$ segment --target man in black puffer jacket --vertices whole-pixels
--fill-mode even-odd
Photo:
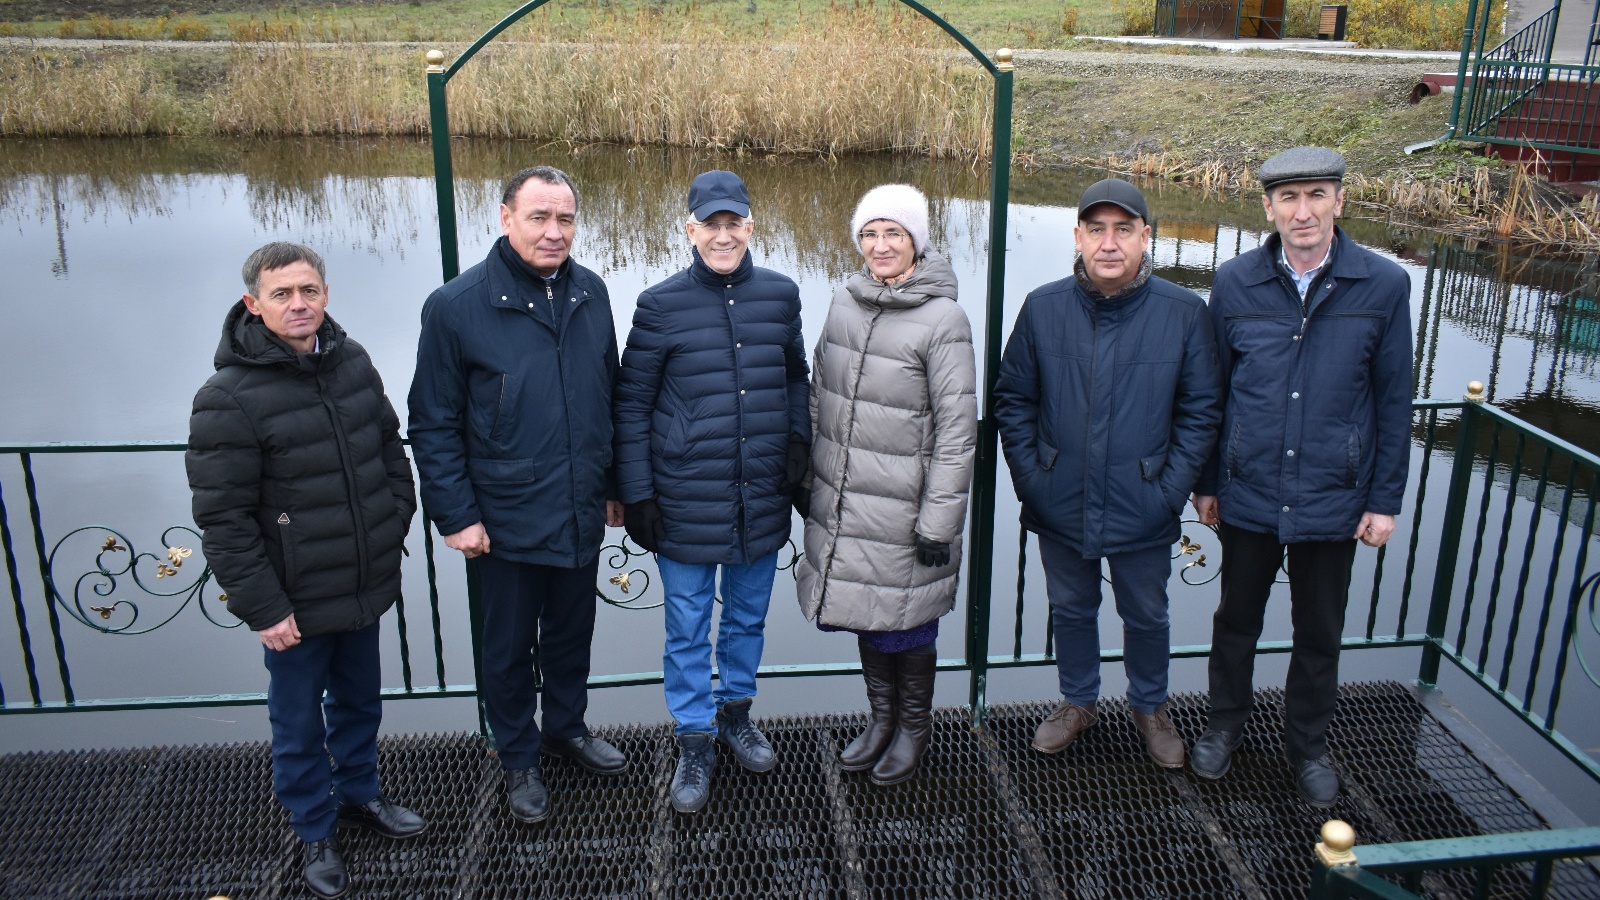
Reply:
[[[216,372],[196,394],[185,461],[206,560],[230,609],[266,646],[275,792],[304,846],[306,883],[318,897],[340,897],[349,885],[334,833],[336,824],[366,827],[391,838],[422,834],[427,822],[380,794],[375,743],[381,716],[378,618],[401,597],[401,551],[416,504],[410,466],[399,436],[399,422],[366,351],[324,314],[328,299],[323,261],[314,250],[278,241],[253,252],[242,270],[248,292],[228,313],[215,359]]]

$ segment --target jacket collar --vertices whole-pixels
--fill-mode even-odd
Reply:
[[[1332,259],[1322,277],[1331,277],[1337,279],[1359,279],[1369,277],[1371,270],[1367,253],[1352,242],[1340,227],[1335,225],[1335,248]],[[1275,232],[1264,241],[1246,273],[1245,284],[1250,285],[1261,284],[1280,277],[1278,262],[1282,249],[1281,237]]]
[[[1075,256],[1073,281],[1080,300],[1091,313],[1114,313],[1132,305],[1146,294],[1153,272],[1153,258],[1147,250],[1142,257],[1139,269],[1134,279],[1109,297],[1100,292],[1088,277],[1081,255]]]
[[[214,357],[214,367],[219,370],[229,365],[262,366],[287,366],[297,371],[314,372],[335,367],[340,357],[339,350],[346,338],[346,332],[327,314],[317,336],[317,349],[309,353],[299,353],[267,329],[261,318],[250,314],[241,299],[235,303],[226,316],[219,345]]]
[[[517,272],[502,254],[501,245],[506,244],[509,251],[508,239],[502,236],[489,251],[485,264],[491,306],[516,310],[530,315],[537,321],[553,329],[557,327],[551,315],[544,288],[545,280],[529,267]],[[565,305],[574,307],[588,300],[589,292],[582,288],[578,274],[581,270],[569,257],[549,281],[552,291]]]
[[[745,253],[738,267],[734,272],[725,275],[712,270],[705,264],[696,248],[691,247],[692,261],[688,269],[689,274],[697,281],[705,285],[717,288],[733,285],[740,285],[748,281],[753,277],[754,267],[750,250],[747,245]]]

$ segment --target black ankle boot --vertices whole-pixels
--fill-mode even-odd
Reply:
[[[909,778],[914,774],[931,736],[931,712],[935,681],[937,656],[935,647],[931,644],[895,655],[897,702],[897,726],[893,741],[872,769],[871,776],[873,782],[882,785],[896,784]]]
[[[894,736],[896,721],[895,654],[882,653],[871,646],[865,638],[858,638],[858,646],[870,709],[870,719],[867,728],[842,751],[839,757],[840,767],[846,771],[863,771],[873,767],[888,747]]]

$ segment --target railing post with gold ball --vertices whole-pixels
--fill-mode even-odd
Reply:
[[[1346,895],[1329,885],[1331,870],[1357,865],[1358,861],[1353,849],[1356,842],[1355,830],[1347,823],[1336,818],[1324,823],[1320,830],[1321,840],[1315,845],[1312,882],[1310,896],[1314,900]]]
[[[1437,686],[1442,646],[1450,610],[1473,467],[1481,408],[1485,400],[1483,383],[1471,381],[1461,411],[1454,457],[1440,535],[1440,540],[1426,629],[1427,640],[1424,644],[1418,680],[1425,687]]]

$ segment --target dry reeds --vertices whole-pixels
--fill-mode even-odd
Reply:
[[[6,88],[0,95],[0,135],[49,136],[118,136],[179,133],[186,127],[186,114],[171,83],[145,53],[108,50],[91,55],[14,48],[0,51],[0,81]]]

